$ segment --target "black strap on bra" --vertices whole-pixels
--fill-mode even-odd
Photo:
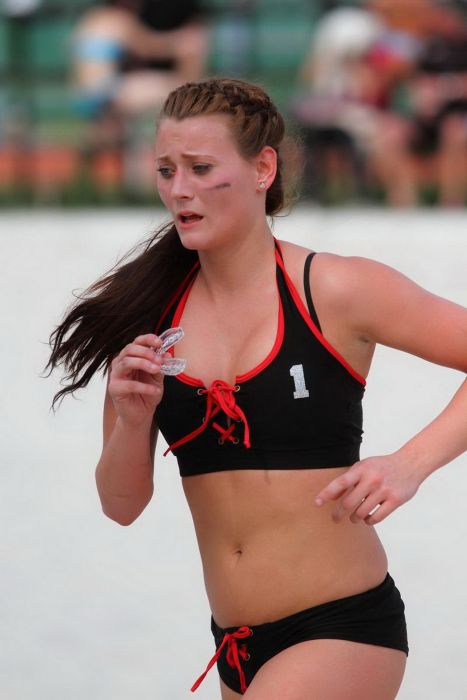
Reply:
[[[305,262],[304,271],[304,285],[305,295],[307,302],[309,312],[310,316],[315,324],[321,333],[321,328],[319,322],[314,306],[311,295],[309,280],[309,274],[311,262],[316,252],[311,252],[307,257]]]

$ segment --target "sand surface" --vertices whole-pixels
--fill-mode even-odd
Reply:
[[[214,652],[209,625],[209,611],[194,532],[173,456],[162,459],[163,439],[158,443],[155,497],[132,527],[123,528],[102,515],[94,481],[94,470],[100,454],[104,383],[99,376],[74,399],[68,397],[54,416],[49,410],[52,395],[59,387],[59,374],[45,380],[39,376],[48,357],[47,337],[73,299],[72,290],[81,291],[164,218],[163,211],[6,212],[0,215],[0,258],[2,262],[0,309],[2,340],[0,347],[1,422],[0,549],[0,699],[5,700],[108,700],[220,700],[215,667],[195,694],[188,691]],[[399,700],[465,700],[467,696],[467,519],[467,458],[463,456],[438,471],[423,484],[415,498],[377,527],[389,557],[389,569],[405,600],[409,632],[410,656]],[[315,249],[369,257],[391,265],[435,293],[467,306],[467,218],[464,212],[359,210],[330,211],[298,207],[293,214],[276,221],[275,235]],[[362,457],[394,451],[440,412],[464,379],[460,373],[384,347],[378,347],[369,377],[364,404],[365,428]]]

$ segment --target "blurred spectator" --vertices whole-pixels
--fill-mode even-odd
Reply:
[[[207,52],[207,37],[204,27],[195,21],[197,6],[196,1],[175,3],[150,0],[112,0],[106,4],[94,7],[84,14],[73,36],[73,82],[76,94],[75,105],[85,116],[97,116],[109,105],[126,114],[137,114],[160,105],[170,90],[186,80],[198,80],[204,72]]]
[[[300,76],[305,89],[293,102],[292,113],[302,127],[307,151],[305,159],[306,187],[308,193],[326,199],[332,186],[337,198],[352,198],[366,190],[365,162],[372,147],[382,111],[387,109],[396,85],[406,75],[419,48],[418,38],[402,31],[391,31],[382,15],[376,11],[375,2],[368,2],[358,8],[338,8],[325,15],[318,25]]]
[[[466,109],[467,87],[467,36],[465,19],[459,11],[443,2],[426,1],[424,11],[415,16],[408,11],[405,3],[386,0],[378,0],[379,10],[393,26],[409,30],[421,40],[421,48],[406,81],[405,92],[405,107],[400,114],[382,121],[374,142],[370,160],[372,173],[383,186],[390,204],[412,206],[417,204],[421,190],[435,189],[440,205],[464,204],[467,193],[467,132]]]
[[[124,180],[129,187],[148,191],[153,189],[152,174],[153,169],[152,156],[148,150],[140,151],[135,117],[146,114],[155,115],[169,92],[183,82],[200,79],[204,75],[208,44],[207,30],[199,19],[198,0],[111,0],[106,3],[89,9],[82,17],[72,37],[74,105],[81,115],[90,119],[84,143],[83,161],[98,189],[112,194],[121,188]]]
[[[451,7],[431,3],[430,12],[426,13],[425,21],[426,37],[413,74],[408,81],[406,91],[407,115],[400,129],[383,133],[379,146],[375,151],[375,165],[376,173],[387,188],[389,200],[399,204],[413,205],[417,203],[419,190],[425,186],[435,187],[439,203],[446,206],[464,204],[467,196],[467,29],[463,15]]]
[[[308,192],[322,198],[330,184],[341,195],[353,196],[379,185],[384,189],[388,203],[396,206],[416,204],[420,186],[430,180],[437,186],[441,204],[461,204],[466,193],[466,122],[465,115],[467,38],[462,15],[432,0],[369,0],[359,8],[342,8],[329,12],[319,25],[301,75],[309,88],[293,102],[292,113],[303,128],[307,152],[305,157]],[[405,107],[400,100],[405,93]]]
[[[164,99],[168,92],[181,83],[200,80],[205,75],[208,51],[208,38],[201,11],[200,0],[135,0],[134,5],[139,20],[148,31],[155,32],[166,40],[163,51],[145,55],[137,51],[128,52],[122,64],[121,68],[126,80],[119,97],[122,107],[131,110],[137,110],[151,86],[150,80],[158,79],[163,84],[166,80],[167,86],[164,90]]]

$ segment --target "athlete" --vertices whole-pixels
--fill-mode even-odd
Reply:
[[[363,393],[377,342],[465,372],[467,368],[467,309],[429,293],[394,269],[373,260],[312,251],[274,237],[267,219],[284,208],[284,120],[259,86],[236,80],[218,78],[180,86],[167,97],[156,138],[157,187],[173,221],[153,235],[143,248],[92,285],[51,335],[50,368],[64,361],[71,381],[54,399],[85,385],[101,366],[108,373],[104,410],[104,443],[95,478],[104,514],[125,526],[139,516],[153,496],[154,453],[159,428],[176,458],[197,536],[211,612],[213,655],[191,687],[194,693],[206,674],[217,663],[222,700],[235,700],[243,695],[250,700],[389,700],[397,696],[409,652],[403,600],[388,570],[386,553],[373,527],[413,496],[424,479],[467,449],[467,381],[437,418],[394,453],[360,459]],[[163,353],[161,334],[181,326],[185,335]],[[164,361],[186,359],[186,369],[174,376],[164,374]]]

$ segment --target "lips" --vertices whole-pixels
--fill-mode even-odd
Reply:
[[[184,211],[179,213],[177,217],[180,222],[185,224],[188,223],[192,223],[198,221],[200,221],[203,217],[203,216],[196,213],[197,212],[189,211]]]

